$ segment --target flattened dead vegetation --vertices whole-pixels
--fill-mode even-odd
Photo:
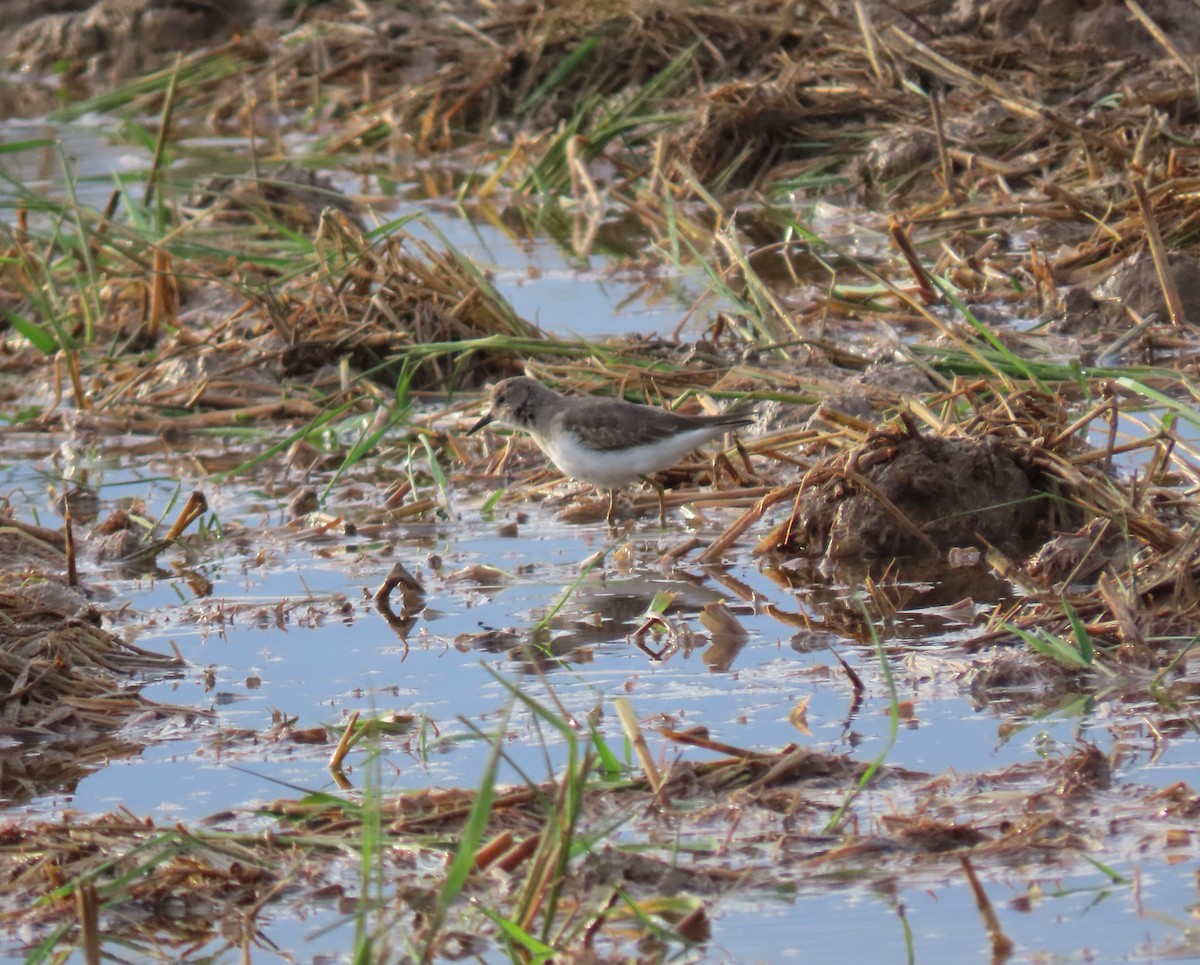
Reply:
[[[33,910],[9,908],[4,917],[49,930],[60,940],[89,941],[88,926],[145,953],[209,954],[270,948],[260,928],[272,918],[271,906],[337,906],[349,922],[362,913],[381,924],[376,953],[453,958],[461,945],[479,952],[503,935],[496,916],[579,957],[618,961],[639,948],[661,955],[707,942],[713,902],[785,900],[815,888],[879,887],[899,876],[935,889],[983,867],[1038,868],[1016,906],[1106,838],[1122,849],[1185,849],[1200,800],[1178,787],[1164,793],[1126,787],[1113,799],[1108,759],[1086,744],[1044,768],[1021,768],[961,778],[912,774],[886,767],[876,773],[872,793],[894,802],[869,831],[840,823],[846,790],[862,779],[865,766],[795,746],[776,753],[709,747],[737,755],[703,763],[680,761],[670,767],[656,792],[643,780],[607,781],[587,774],[595,760],[552,783],[494,791],[485,823],[477,827],[478,796],[467,790],[425,791],[363,805],[325,795],[270,804],[266,832],[239,828],[261,823],[247,814],[216,817],[221,829],[162,828],[124,813],[107,815],[84,824],[9,826],[0,837],[0,872],[15,903],[33,902]],[[451,858],[459,841],[476,839],[471,880],[454,906],[445,908],[442,884],[429,874]],[[397,885],[375,895],[358,891],[354,854],[378,847],[379,870]],[[956,818],[945,820],[935,802],[955,799]],[[665,735],[669,739],[710,746],[700,735]],[[233,933],[217,923],[232,917],[241,923]],[[487,902],[490,922],[470,905]],[[994,916],[989,903],[981,909],[983,922]],[[687,824],[682,842],[672,829]],[[620,844],[606,840],[620,827]]]

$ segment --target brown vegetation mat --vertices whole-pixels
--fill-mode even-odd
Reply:
[[[0,537],[7,545],[4,589],[0,591],[0,681],[4,689],[3,716],[6,727],[40,736],[118,727],[133,713],[154,707],[120,684],[119,677],[137,670],[167,670],[183,666],[180,658],[160,656],[124,642],[101,627],[102,612],[88,602],[84,589],[70,586],[54,572],[67,570],[61,534],[8,519]],[[41,555],[35,565],[31,550]],[[34,574],[34,566],[50,571]],[[13,572],[25,568],[21,579]]]
[[[776,753],[736,751],[736,756],[703,764],[675,763],[657,794],[640,782],[586,788],[574,824],[565,825],[567,787],[558,783],[497,791],[465,897],[533,932],[544,925],[558,937],[557,953],[619,952],[661,928],[659,941],[704,942],[716,899],[822,888],[873,887],[901,872],[937,888],[960,879],[962,861],[984,856],[1021,869],[1022,887],[1036,890],[1038,873],[1053,879],[1082,859],[1101,838],[1127,850],[1183,844],[1200,802],[1181,787],[1162,792],[1125,786],[1113,794],[1108,759],[1088,744],[1064,756],[967,780],[917,775],[885,767],[874,786],[892,803],[866,825],[826,826],[866,768],[847,759],[792,747]],[[371,900],[370,920],[386,923],[403,942],[451,946],[473,932],[476,952],[485,949],[493,928],[461,904],[442,925],[437,909],[444,882],[438,870],[461,836],[477,799],[473,791],[417,791],[379,802],[377,816],[325,797],[273,803],[266,812],[276,817],[267,833],[159,827],[126,814],[0,830],[0,875],[6,897],[0,920],[85,940],[76,929],[88,901],[101,911],[91,927],[103,939],[198,950],[209,942],[231,948],[267,942],[268,906],[287,899],[307,908],[337,901],[346,909]],[[383,896],[364,894],[355,882],[360,860],[383,861],[389,883]],[[366,818],[381,823],[386,849],[362,860]],[[676,823],[687,816],[687,840],[677,841]],[[247,823],[247,816],[222,815],[220,823]],[[599,836],[575,858],[577,843]],[[217,922],[241,921],[233,931]],[[738,833],[727,841],[731,821]]]
[[[164,673],[177,671],[185,665],[181,658],[160,656],[124,642],[99,626],[100,615],[83,604],[80,594],[66,587],[44,582],[11,587],[0,592],[0,619],[5,624],[0,637],[0,728],[9,740],[0,751],[0,798],[8,807],[50,793],[67,791],[87,774],[115,760],[140,753],[143,745],[121,730],[135,722],[144,729],[167,717],[196,718],[204,711],[167,706],[141,697],[132,676],[136,672]]]
[[[1178,538],[1165,529],[1160,514],[1136,511],[1132,486],[1112,477],[1113,449],[1099,450],[1088,445],[1084,434],[1093,418],[1070,422],[1064,398],[1040,392],[1011,393],[997,399],[986,387],[962,385],[957,392],[911,407],[930,424],[923,433],[912,411],[902,411],[900,420],[863,436],[845,432],[836,440],[837,450],[805,473],[797,488],[793,513],[759,542],[758,552],[805,552],[837,559],[944,554],[956,547],[1001,544],[1004,549],[1039,547],[1053,534],[1072,531],[1096,514],[1120,519],[1129,533],[1143,536],[1160,553],[1178,546]],[[947,421],[934,411],[956,397],[969,401],[969,408],[955,421]],[[1172,483],[1160,466],[1160,474],[1139,484],[1168,490]],[[1185,511],[1174,523],[1186,529],[1191,514]],[[1161,457],[1170,441],[1159,440]],[[1156,441],[1144,440],[1137,445],[1150,448]]]
[[[102,627],[107,614],[88,599],[97,589],[67,577],[75,573],[74,548],[62,532],[24,523],[6,515],[0,519],[0,548],[4,561],[0,574],[0,726],[12,741],[0,750],[0,798],[9,805],[72,787],[83,776],[112,760],[138,753],[143,746],[119,731],[136,721],[142,728],[166,717],[196,718],[205,712],[156,703],[141,696],[135,674],[166,674],[186,666],[182,657],[157,654],[128,643]],[[110,519],[98,526],[87,546],[97,558],[123,532]],[[138,539],[135,546],[145,554],[146,544]]]
[[[1194,356],[1196,182],[1200,153],[1184,144],[1194,105],[1191,75],[1181,69],[1191,35],[1163,33],[1178,13],[1151,4],[1118,59],[1093,56],[1089,29],[1103,37],[1111,18],[1033,16],[1043,32],[1015,42],[1003,35],[1007,6],[982,4],[913,20],[881,6],[814,5],[802,12],[759,0],[734,4],[514,4],[492,12],[320,6],[305,11],[306,22],[233,35],[217,54],[197,55],[108,101],[137,116],[165,110],[164,133],[185,134],[200,124],[235,136],[263,138],[247,90],[271,106],[277,124],[331,137],[324,149],[355,165],[383,163],[483,205],[486,220],[555,223],[561,202],[575,221],[623,215],[666,250],[706,252],[746,309],[727,319],[769,369],[790,364],[761,344],[786,338],[810,357],[848,353],[823,328],[876,323],[975,344],[926,305],[939,300],[929,273],[952,280],[964,301],[1047,317],[1078,335],[1069,348],[1102,352],[1120,334],[1125,361]],[[251,165],[253,177],[212,179],[162,208],[168,230],[159,238],[121,223],[123,197],[82,219],[103,295],[85,328],[77,318],[54,320],[80,347],[68,348],[58,388],[103,425],[178,432],[255,422],[313,420],[341,403],[369,411],[379,406],[379,384],[445,389],[479,385],[538,351],[539,333],[494,295],[483,272],[448,248],[396,232],[377,238],[329,183],[293,168]],[[69,237],[46,246],[18,226],[0,280],[4,303],[27,317],[79,302]],[[792,218],[816,196],[850,211],[865,203],[892,214],[889,265],[800,242]],[[453,142],[473,171],[443,187],[411,151],[431,152]],[[831,267],[839,282],[862,280],[875,270],[901,288],[862,298],[829,283]],[[11,370],[47,367],[53,350],[9,359]],[[755,248],[743,250],[727,224],[735,210]],[[1064,346],[1040,335],[1026,342],[1049,357]],[[233,4],[213,11],[235,24],[248,14]],[[888,350],[883,342],[858,352],[870,362]],[[642,345],[615,345],[612,353],[640,354]]]

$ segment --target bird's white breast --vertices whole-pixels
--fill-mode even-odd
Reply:
[[[671,467],[703,443],[723,433],[725,429],[701,427],[649,444],[640,445],[626,449],[595,450],[584,445],[574,433],[568,430],[555,433],[551,439],[539,440],[543,449],[559,469],[567,476],[599,486],[612,488],[627,485],[655,472]]]

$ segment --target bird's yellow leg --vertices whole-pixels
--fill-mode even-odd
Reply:
[[[665,487],[652,477],[645,476],[641,478],[656,491],[658,498],[660,513],[660,524],[665,528],[667,524],[665,509]]]

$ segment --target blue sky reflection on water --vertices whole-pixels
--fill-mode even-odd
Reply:
[[[211,746],[213,731],[226,728],[270,729],[273,712],[295,718],[298,727],[340,726],[351,712],[425,715],[442,740],[428,736],[425,758],[403,737],[383,748],[393,760],[387,783],[406,788],[470,781],[479,772],[487,750],[456,718],[466,716],[488,731],[508,698],[487,668],[518,681],[527,665],[518,652],[497,653],[454,642],[460,635],[510,627],[520,637],[557,599],[599,541],[593,529],[549,524],[536,536],[476,543],[447,557],[441,579],[426,571],[428,616],[412,627],[408,648],[363,599],[391,565],[387,556],[357,558],[347,574],[348,557],[313,560],[297,545],[270,569],[248,567],[241,557],[203,567],[212,596],[196,599],[185,579],[116,584],[154,624],[132,637],[141,646],[165,652],[176,646],[190,664],[180,676],[145,687],[144,696],[170,704],[210,708],[217,719],[193,724],[195,734],[171,732],[172,741],[85,779],[71,805],[82,810],[106,809],[119,799],[133,806],[123,769],[138,769],[137,802],[151,814],[161,805],[176,817],[197,817],[256,798],[278,796],[283,790],[223,766]],[[585,581],[555,634],[558,642],[579,634],[562,665],[542,661],[545,675],[562,706],[581,719],[600,702],[606,714],[601,729],[617,746],[624,742],[611,711],[611,697],[628,696],[650,731],[659,720],[677,728],[705,725],[715,739],[750,748],[777,748],[793,742],[871,757],[883,747],[889,727],[888,702],[872,647],[841,646],[841,653],[868,683],[868,699],[851,719],[852,688],[828,650],[799,653],[789,644],[789,629],[730,600],[751,637],[725,673],[706,666],[701,649],[656,663],[627,639],[656,589],[674,585],[656,572]],[[1000,735],[1004,717],[972,706],[952,680],[932,678],[900,698],[915,702],[914,720],[903,723],[888,762],[922,771],[997,769],[1072,746],[1077,733],[1104,743],[1104,725],[1072,715],[1029,721],[1009,737]],[[229,755],[244,767],[309,788],[328,787],[327,748],[284,744]],[[500,589],[466,588],[445,578],[446,571],[475,562],[504,563],[509,556],[540,563],[531,576]],[[514,716],[510,752],[540,773],[544,740],[561,761],[554,734],[535,734],[526,714]],[[188,757],[205,772],[203,796],[180,795],[180,779],[158,776],[160,762],[174,775]],[[692,622],[704,601],[726,597],[717,586],[681,584],[682,617]],[[750,565],[733,568],[737,577],[764,594],[771,586]],[[804,698],[811,736],[803,735],[787,717]],[[1196,766],[1185,749],[1173,748],[1171,773]],[[526,675],[521,686],[545,701],[544,683]],[[278,605],[288,614],[282,631],[274,621]]]
[[[956,860],[947,860],[919,886],[893,890],[885,880],[876,890],[802,888],[800,895],[761,900],[730,900],[722,906],[715,928],[709,961],[746,961],[741,952],[751,934],[765,961],[812,963],[842,961],[863,965],[893,965],[909,961],[904,927],[911,929],[914,961],[932,963],[995,963],[984,925]],[[1200,955],[1182,908],[1197,898],[1192,868],[1123,864],[1115,868],[1126,880],[1115,884],[1098,871],[1063,876],[1034,899],[1031,911],[1020,911],[1014,902],[1028,894],[1027,882],[1038,877],[1032,869],[1027,877],[1019,870],[984,882],[1005,934],[1016,943],[1010,963],[1195,961]]]

